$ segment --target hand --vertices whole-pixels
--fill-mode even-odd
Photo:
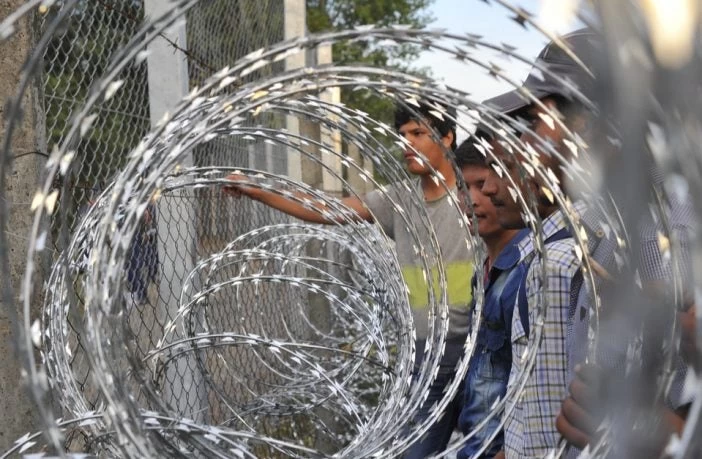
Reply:
[[[576,370],[576,376],[569,388],[570,396],[563,401],[561,410],[556,420],[556,428],[569,443],[581,449],[590,443],[595,430],[598,424],[593,414],[587,410],[595,405],[600,378],[600,369],[592,365],[577,365]]]
[[[233,173],[226,178],[232,183],[223,187],[223,192],[231,196],[238,197],[244,195],[252,197],[257,189],[249,185],[253,183],[248,176],[238,173]]]
[[[144,225],[148,227],[151,226],[152,222],[152,215],[151,210],[147,207],[143,215],[143,221]]]
[[[680,323],[681,332],[680,343],[680,348],[681,354],[686,363],[693,364],[697,361],[696,338],[696,307],[693,303],[683,311],[678,312],[678,319]]]
[[[603,418],[603,390],[607,376],[602,369],[593,365],[577,365],[576,370],[576,376],[569,387],[570,395],[562,404],[561,411],[557,417],[556,424],[557,429],[569,443],[581,449],[597,440],[595,433]],[[659,457],[673,432],[682,433],[685,420],[683,416],[663,406],[652,407],[650,419],[658,420],[653,428],[644,429],[644,435],[628,447],[632,449],[632,457]]]

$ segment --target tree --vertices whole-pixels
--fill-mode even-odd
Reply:
[[[370,1],[348,0],[307,0],[307,23],[310,33],[352,29],[360,25],[375,24],[383,26],[398,24],[424,27],[434,19],[426,10],[433,0],[376,0]],[[381,68],[388,68],[425,76],[430,75],[430,69],[418,68],[412,65],[421,51],[420,47],[409,45],[396,46],[389,48],[376,46],[369,42],[359,42],[347,43],[334,43],[333,53],[334,62],[341,65],[346,64],[359,63]],[[354,91],[349,88],[343,88],[341,95],[342,102],[348,106],[365,111],[375,119],[392,125],[394,108],[393,103],[390,99],[368,91]],[[380,140],[387,144],[387,139],[381,138]]]
[[[52,38],[44,52],[44,64],[42,77],[49,149],[63,141],[73,121],[73,117],[83,105],[94,81],[105,73],[113,54],[131,38],[141,25],[143,14],[142,2],[135,0],[116,1],[112,0],[81,0],[71,11],[66,22]],[[73,226],[82,209],[86,208],[90,196],[124,166],[129,152],[150,129],[146,65],[129,65],[116,77],[124,83],[118,92],[111,100],[96,105],[93,113],[98,116],[92,128],[74,147],[77,156],[70,174],[56,178],[56,186],[62,188],[62,210],[54,214],[52,222],[55,233],[67,223],[67,229]],[[42,26],[49,24],[64,5],[57,1],[43,18]],[[52,239],[60,244],[58,237]]]

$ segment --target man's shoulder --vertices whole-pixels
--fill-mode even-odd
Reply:
[[[546,244],[544,247],[543,255],[535,257],[530,266],[530,271],[539,270],[543,259],[545,259],[545,266],[547,275],[551,274],[558,275],[574,275],[581,265],[582,255],[582,250],[575,240],[571,237]]]
[[[403,196],[417,188],[413,180],[401,180],[382,185],[366,193],[365,196],[379,197],[385,199],[384,195],[388,195],[392,196],[402,192]]]

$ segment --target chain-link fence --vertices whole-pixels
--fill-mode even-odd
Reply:
[[[60,144],[68,133],[72,118],[85,102],[92,82],[103,74],[112,54],[138,30],[143,17],[143,5],[140,1],[117,2],[97,0],[83,2],[71,12],[70,17],[64,28],[54,35],[44,55],[44,70],[42,76],[48,145]],[[129,69],[124,78],[123,96],[104,104],[98,114],[97,129],[77,146],[78,167],[72,169],[63,179],[69,183],[56,184],[69,192],[62,197],[61,206],[54,218],[52,233],[56,257],[66,248],[70,234],[110,179],[125,163],[129,152],[148,131],[150,126],[146,64]],[[75,323],[76,315],[69,322],[70,331],[66,352],[72,356],[71,363],[76,385],[84,395],[89,409],[95,409],[99,403],[96,389],[92,384],[80,323]],[[70,449],[82,450],[90,447],[87,439],[76,431],[68,435],[67,440]],[[54,16],[60,12],[61,4],[56,4],[42,19],[42,27],[50,24]],[[130,284],[135,285],[143,283],[134,273],[139,269],[136,265],[128,268]],[[81,295],[79,274],[75,283],[77,295]]]
[[[189,315],[183,330],[168,333],[185,321],[179,309],[186,284],[194,291],[240,268],[235,263],[216,273],[202,272],[186,279],[198,261],[222,250],[238,236],[267,225],[289,221],[285,215],[249,200],[235,200],[222,194],[219,186],[160,190],[159,202],[148,208],[132,243],[124,277],[124,304],[137,355],[147,359],[149,351],[169,339],[176,341],[201,332],[225,331],[257,334],[274,338],[287,334],[303,335],[328,325],[320,322],[320,306],[302,290],[288,287],[235,288],[209,296],[206,305]],[[255,399],[280,399],[289,395],[277,394],[276,366],[281,364],[261,350],[214,349],[185,353],[166,361],[152,359],[152,378],[171,409],[186,417],[211,423],[248,428],[280,438],[297,436],[307,421],[298,413],[277,422],[249,403]],[[52,40],[44,56],[43,84],[49,146],[63,141],[76,110],[84,104],[92,83],[104,73],[112,55],[140,29],[145,15],[144,0],[84,0],[71,14],[70,21]],[[66,191],[53,223],[53,239],[56,257],[65,249],[71,234],[127,160],[128,154],[151,128],[149,73],[161,71],[145,60],[122,71],[119,95],[100,105],[93,129],[75,148],[76,162],[59,186]],[[187,44],[166,39],[174,52],[186,56],[190,89],[203,84],[213,73],[255,50],[284,40],[285,16],[282,0],[217,0],[198,3],[186,16]],[[290,166],[283,146],[224,135],[197,147],[191,156],[195,167],[219,166],[246,167],[284,174]],[[70,329],[67,347],[76,384],[85,397],[89,411],[99,408],[100,400],[93,385],[79,324],[80,316],[73,315],[68,321]],[[78,429],[67,437],[70,449],[99,451],[99,447]],[[285,115],[257,116],[255,126],[276,129],[285,128]],[[42,19],[44,26],[61,8],[60,1]],[[72,276],[76,293],[80,296],[80,269]],[[130,385],[135,398],[144,399],[138,382]],[[290,306],[282,311],[283,316],[299,313],[299,317],[279,317],[282,303]],[[284,70],[285,62],[281,63],[267,72]],[[245,120],[241,125],[254,127],[253,120]],[[305,442],[320,442],[311,435]],[[281,267],[269,266],[272,274]],[[254,71],[251,80],[262,77]],[[270,451],[257,452],[268,456]]]
[[[49,146],[62,141],[75,110],[83,105],[92,82],[103,73],[113,54],[132,37],[141,26],[144,15],[143,0],[120,1],[104,0],[86,1],[71,14],[71,21],[52,41],[45,54],[43,82]],[[187,17],[187,43],[170,42],[174,53],[183,53],[187,59],[191,88],[200,85],[212,74],[254,50],[283,40],[284,11],[280,0],[230,2],[219,0],[205,2],[192,9]],[[95,129],[80,145],[77,152],[80,164],[67,179],[72,194],[67,201],[78,213],[100,192],[124,163],[128,153],[148,131],[151,124],[149,112],[149,93],[146,61],[140,65],[134,65],[123,74],[120,96],[103,105],[95,123]],[[249,166],[280,173],[286,169],[286,158],[279,150],[267,155],[254,155],[255,146],[245,141],[224,137],[199,148],[195,155],[195,165],[214,165]],[[271,126],[281,128],[283,121],[271,119]],[[208,203],[214,208],[205,212],[216,214],[217,201]],[[50,13],[43,18],[44,25],[52,18]],[[76,215],[72,214],[68,227],[75,223]]]
[[[159,0],[29,0],[24,11],[37,7],[46,31],[62,24],[46,51],[42,76],[50,144],[60,143],[42,166],[48,175],[26,206],[34,213],[20,302],[24,310],[18,349],[25,357],[24,374],[45,424],[46,445],[29,433],[15,441],[11,452],[74,450],[105,457],[267,457],[292,456],[395,457],[442,418],[462,379],[456,377],[436,403],[426,403],[439,369],[449,326],[447,277],[442,267],[442,248],[420,191],[398,183],[397,197],[383,191],[393,216],[410,236],[412,249],[422,262],[418,290],[426,285],[428,330],[420,371],[413,371],[415,351],[408,287],[387,236],[314,188],[340,195],[352,187],[349,171],[360,157],[373,159],[378,174],[397,182],[407,177],[370,131],[387,136],[395,131],[360,111],[315,96],[324,85],[375,91],[408,106],[423,100],[453,105],[496,135],[487,157],[503,178],[500,198],[522,202],[521,224],[531,227],[533,262],[526,280],[533,337],[520,353],[515,346],[510,385],[480,424],[500,415],[504,426],[519,426],[520,405],[538,397],[541,358],[553,340],[558,391],[567,371],[560,342],[606,364],[612,354],[627,371],[605,379],[605,411],[592,402],[596,415],[605,414],[592,454],[661,451],[669,435],[662,404],[694,402],[681,437],[672,437],[665,454],[696,457],[702,389],[695,331],[701,330],[685,269],[693,275],[701,257],[686,261],[687,239],[696,239],[693,211],[674,202],[690,202],[699,189],[699,104],[690,106],[691,95],[698,94],[699,55],[678,75],[649,48],[638,9],[624,8],[626,2],[594,2],[596,7],[617,6],[602,17],[609,58],[604,72],[634,78],[623,95],[619,79],[605,80],[594,100],[606,101],[594,122],[580,126],[596,139],[591,150],[577,133],[539,140],[529,126],[446,86],[377,68],[315,65],[287,75],[289,56],[302,50],[310,60],[326,45],[372,39],[370,47],[414,43],[475,67],[488,76],[512,82],[511,74],[488,59],[469,57],[471,47],[526,61],[510,44],[494,45],[473,34],[371,26],[284,43],[267,52],[249,54],[238,67],[218,71],[254,49],[290,36],[282,1],[205,0],[184,15],[189,0],[177,0],[161,22],[146,12]],[[252,201],[222,196],[223,186],[230,195],[266,192],[341,223],[342,228],[302,225]],[[546,212],[532,213],[542,206],[571,229],[575,244],[556,254],[545,242]],[[170,100],[153,96],[160,82],[172,89],[164,48],[148,57],[156,41],[185,66]],[[546,157],[565,159],[560,170],[592,207],[584,215],[565,193],[554,162],[534,153],[537,146]],[[550,261],[564,262],[579,273],[550,292]],[[456,372],[466,372],[483,325],[491,329],[488,317],[475,324]],[[452,246],[474,245],[458,202],[447,192],[459,220],[447,219],[465,229],[466,237],[442,237]],[[591,100],[571,88],[572,78],[563,76],[553,82],[579,103],[590,118]],[[561,309],[579,315],[579,337],[569,344]],[[5,112],[9,136],[26,111],[11,98]],[[520,27],[535,26],[529,13],[499,0]],[[552,130],[563,114],[549,109],[532,117]],[[32,158],[43,151],[16,151],[6,141],[4,159]],[[35,261],[47,253],[52,246],[53,268],[43,278]],[[476,282],[475,320],[481,320],[484,286]],[[2,245],[4,279],[16,279],[4,252],[20,250]],[[23,81],[36,75],[34,55],[23,66]],[[475,279],[482,279],[482,251],[474,252]],[[236,187],[226,177],[239,169],[248,181]],[[538,60],[533,73],[539,81],[552,72]],[[171,21],[155,41],[136,30],[156,30]],[[32,190],[5,188],[5,194],[30,198]],[[431,404],[427,418],[413,422],[417,409]],[[553,392],[549,406],[558,407],[566,392]],[[14,174],[33,184],[32,173],[20,168]],[[547,409],[540,418],[552,428],[555,415]],[[18,32],[1,23],[0,40]],[[43,324],[35,321],[32,308],[41,303]],[[3,302],[11,304],[12,286],[6,281]],[[518,93],[535,96],[538,90],[525,84]],[[377,183],[363,168],[356,178]],[[544,448],[567,445],[553,437]],[[4,219],[10,199],[1,200]],[[50,20],[68,13],[69,22]],[[51,397],[63,412],[52,412]],[[571,153],[585,162],[568,162]]]

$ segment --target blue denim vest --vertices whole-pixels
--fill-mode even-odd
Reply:
[[[529,234],[529,229],[524,229],[516,234],[495,260],[488,274],[485,290],[482,321],[479,328],[474,352],[465,381],[464,390],[464,402],[459,418],[459,427],[465,435],[469,432],[489,414],[495,401],[505,394],[511,366],[511,324],[513,312],[524,273],[520,263],[521,255],[517,244]],[[495,416],[487,426],[468,440],[461,450],[457,452],[458,459],[473,457],[480,450],[480,445],[498,429],[501,416]],[[486,450],[481,457],[492,457],[502,448],[503,434],[499,432]],[[473,276],[473,289],[478,280]]]
[[[511,356],[510,335],[512,316],[522,278],[522,270],[518,269],[520,258],[518,243],[529,234],[529,229],[524,229],[516,234],[495,260],[490,270],[485,291],[483,310],[483,317],[477,337],[476,354],[480,351],[486,350],[492,353],[496,353],[500,360],[505,359],[511,366]]]

